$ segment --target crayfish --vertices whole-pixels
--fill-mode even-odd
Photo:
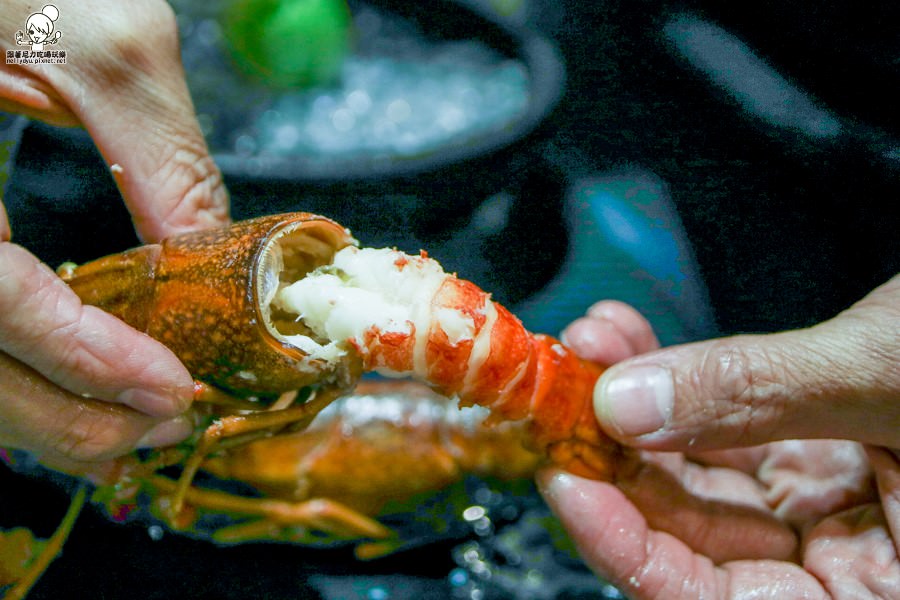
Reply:
[[[359,249],[348,231],[328,218],[306,213],[290,213],[247,220],[222,229],[184,234],[80,266],[64,265],[58,272],[84,302],[103,308],[170,347],[198,380],[196,401],[216,405],[215,418],[199,438],[195,452],[187,458],[172,501],[172,518],[176,520],[190,483],[203,461],[219,447],[289,429],[304,429],[322,408],[354,387],[364,372],[375,371],[388,376],[418,379],[446,396],[458,396],[463,406],[477,404],[490,409],[490,421],[521,420],[529,426],[529,447],[574,473],[598,479],[612,479],[622,449],[603,434],[592,412],[592,388],[604,368],[577,357],[555,338],[528,332],[517,318],[473,284],[446,272],[423,252],[416,257],[391,249]],[[354,527],[343,513],[334,519]]]
[[[361,511],[333,497],[308,497],[289,502],[255,498],[226,500],[192,486],[196,474],[204,464],[215,465],[215,455],[261,438],[280,437],[304,430],[327,405],[352,390],[364,372],[417,379],[444,395],[458,397],[462,406],[477,404],[490,410],[489,422],[518,421],[526,428],[525,442],[529,449],[578,475],[611,480],[627,454],[601,431],[592,411],[592,389],[603,368],[578,358],[554,337],[528,332],[517,318],[473,284],[446,272],[423,252],[413,256],[391,249],[360,249],[348,230],[327,218],[306,213],[290,213],[247,220],[222,229],[184,234],[78,266],[66,264],[57,271],[85,303],[96,305],[167,345],[197,379],[194,410],[208,419],[190,452],[181,447],[164,449],[137,465],[131,463],[119,472],[118,489],[132,489],[121,481],[145,482],[166,497],[166,516],[175,527],[191,520],[185,505],[220,506],[222,510],[257,515],[270,525],[301,526],[337,534],[378,539],[390,538],[391,532]],[[175,463],[183,466],[177,482],[155,472]]]

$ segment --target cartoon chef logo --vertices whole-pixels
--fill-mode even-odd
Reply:
[[[58,50],[56,46],[63,34],[55,28],[55,23],[59,18],[60,14],[58,9],[55,5],[49,4],[43,7],[40,12],[34,13],[27,17],[24,31],[18,30],[15,34],[15,43],[20,46],[30,46],[30,50],[7,50],[7,64],[37,64],[41,63],[62,64],[66,62],[66,50]],[[53,46],[53,50],[45,49],[45,46]]]
[[[36,52],[43,51],[44,44],[56,44],[63,33],[59,31],[54,31],[54,23],[59,17],[59,11],[56,6],[51,4],[43,7],[41,12],[30,15],[26,21],[26,32],[20,30],[16,32],[16,43],[19,45],[31,45],[31,51]]]

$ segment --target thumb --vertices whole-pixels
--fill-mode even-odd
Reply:
[[[674,347],[627,360],[610,368],[597,383],[594,400],[596,415],[609,434],[624,443],[648,449],[688,451],[747,446],[778,440],[801,438],[838,438],[900,448],[900,276],[896,276],[851,308],[831,320],[809,329],[766,335],[746,335]]]

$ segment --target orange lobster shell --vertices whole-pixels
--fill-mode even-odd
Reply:
[[[279,274],[296,273],[327,263],[335,251],[354,242],[348,231],[330,219],[305,212],[249,219],[226,228],[183,234],[78,266],[65,264],[58,271],[85,303],[102,308],[169,347],[196,378],[241,396],[261,394],[275,395],[334,378],[343,378],[342,386],[353,384],[347,373],[322,373],[322,365],[309,359],[301,350],[280,340],[273,326],[267,298],[277,289]]]
[[[101,307],[169,346],[196,378],[239,396],[275,395],[313,385],[329,392],[316,398],[321,406],[356,384],[362,372],[385,366],[397,373],[408,373],[418,342],[413,336],[380,331],[374,324],[360,340],[349,340],[354,350],[337,362],[313,357],[284,339],[291,334],[313,335],[301,316],[287,312],[271,302],[281,286],[304,278],[319,266],[330,265],[340,249],[356,244],[348,231],[330,219],[306,213],[288,213],[243,221],[222,229],[181,235],[77,267],[61,267],[60,274],[84,301]],[[604,368],[581,359],[552,337],[528,332],[517,318],[473,284],[449,274],[430,303],[431,307],[451,309],[471,319],[477,336],[481,332],[490,339],[487,359],[476,365],[471,364],[472,342],[452,343],[439,325],[432,325],[424,341],[425,370],[411,374],[446,395],[459,395],[462,405],[480,404],[492,410],[492,421],[525,420],[531,434],[530,446],[573,473],[597,479],[613,479],[624,451],[603,433],[592,413],[592,388]],[[209,430],[201,447],[209,450],[220,437],[247,433],[247,425],[223,421]],[[424,253],[416,258],[393,250],[393,270],[412,269],[429,260]],[[260,429],[270,423],[266,415],[255,419]],[[496,316],[486,320],[487,311]]]

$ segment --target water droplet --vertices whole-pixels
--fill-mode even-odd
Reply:
[[[544,581],[544,577],[541,572],[535,569],[529,569],[526,574],[524,583],[529,587],[537,588],[541,586]]]
[[[465,520],[470,522],[477,521],[485,516],[486,512],[485,508],[481,506],[471,506],[465,509],[462,516]]]
[[[474,523],[473,530],[477,535],[482,536],[490,535],[493,531],[493,525],[490,519],[485,516]]]
[[[472,219],[473,226],[484,235],[492,235],[497,234],[507,227],[511,210],[515,200],[512,195],[506,192],[500,192],[487,200],[477,209]]]
[[[466,115],[459,107],[449,103],[443,103],[438,110],[437,124],[449,133],[454,133],[463,129],[466,123]]]
[[[162,527],[158,525],[150,525],[147,530],[149,536],[153,541],[157,541],[161,540],[164,534],[164,531]]]
[[[322,115],[331,112],[336,105],[335,99],[331,96],[327,94],[321,94],[312,101],[312,108],[315,114]]]

